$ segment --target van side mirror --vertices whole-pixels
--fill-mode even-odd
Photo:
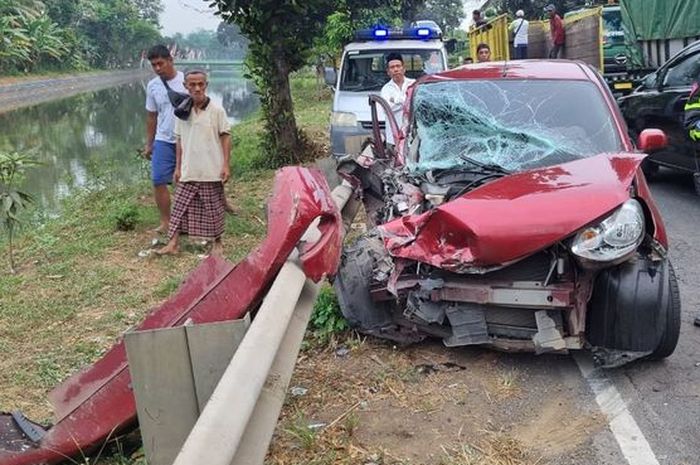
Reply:
[[[667,135],[661,129],[645,129],[639,134],[638,141],[638,148],[645,153],[651,153],[667,147],[668,143]]]
[[[324,68],[324,76],[325,82],[328,86],[333,87],[336,85],[337,75],[335,68],[331,67],[328,67]]]
[[[456,49],[457,41],[456,39],[452,38],[453,39],[449,39],[444,43],[446,51],[450,54],[454,53]]]

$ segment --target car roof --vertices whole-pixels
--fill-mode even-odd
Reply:
[[[435,82],[447,80],[458,80],[481,79],[495,80],[506,79],[531,79],[554,80],[581,80],[599,82],[594,73],[585,63],[577,61],[561,60],[517,60],[517,61],[478,63],[463,66],[450,70],[422,77],[419,82]]]
[[[369,50],[378,52],[388,50],[425,49],[435,50],[436,49],[441,49],[445,46],[442,41],[438,39],[428,40],[420,40],[401,39],[397,40],[365,41],[352,42],[345,46],[345,51],[365,51]]]

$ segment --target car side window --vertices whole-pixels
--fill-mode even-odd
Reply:
[[[694,53],[668,70],[664,79],[664,86],[673,87],[683,87],[690,86],[700,73],[700,53]]]

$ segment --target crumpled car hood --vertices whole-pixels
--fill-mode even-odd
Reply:
[[[386,248],[392,256],[422,262],[454,272],[471,272],[506,264],[528,256],[565,238],[585,226],[603,217],[630,198],[629,189],[644,155],[629,153],[599,155],[567,163],[510,175],[487,184],[460,197],[420,215],[408,215],[380,226],[379,230]]]

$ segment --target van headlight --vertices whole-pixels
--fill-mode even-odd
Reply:
[[[574,237],[571,247],[572,253],[585,261],[589,261],[606,264],[625,261],[638,248],[643,239],[645,231],[645,225],[643,209],[637,200],[631,199],[626,202],[607,218],[597,225],[589,227],[580,232]]]
[[[357,118],[354,113],[346,112],[333,112],[331,116],[331,125],[336,126],[357,126]]]

